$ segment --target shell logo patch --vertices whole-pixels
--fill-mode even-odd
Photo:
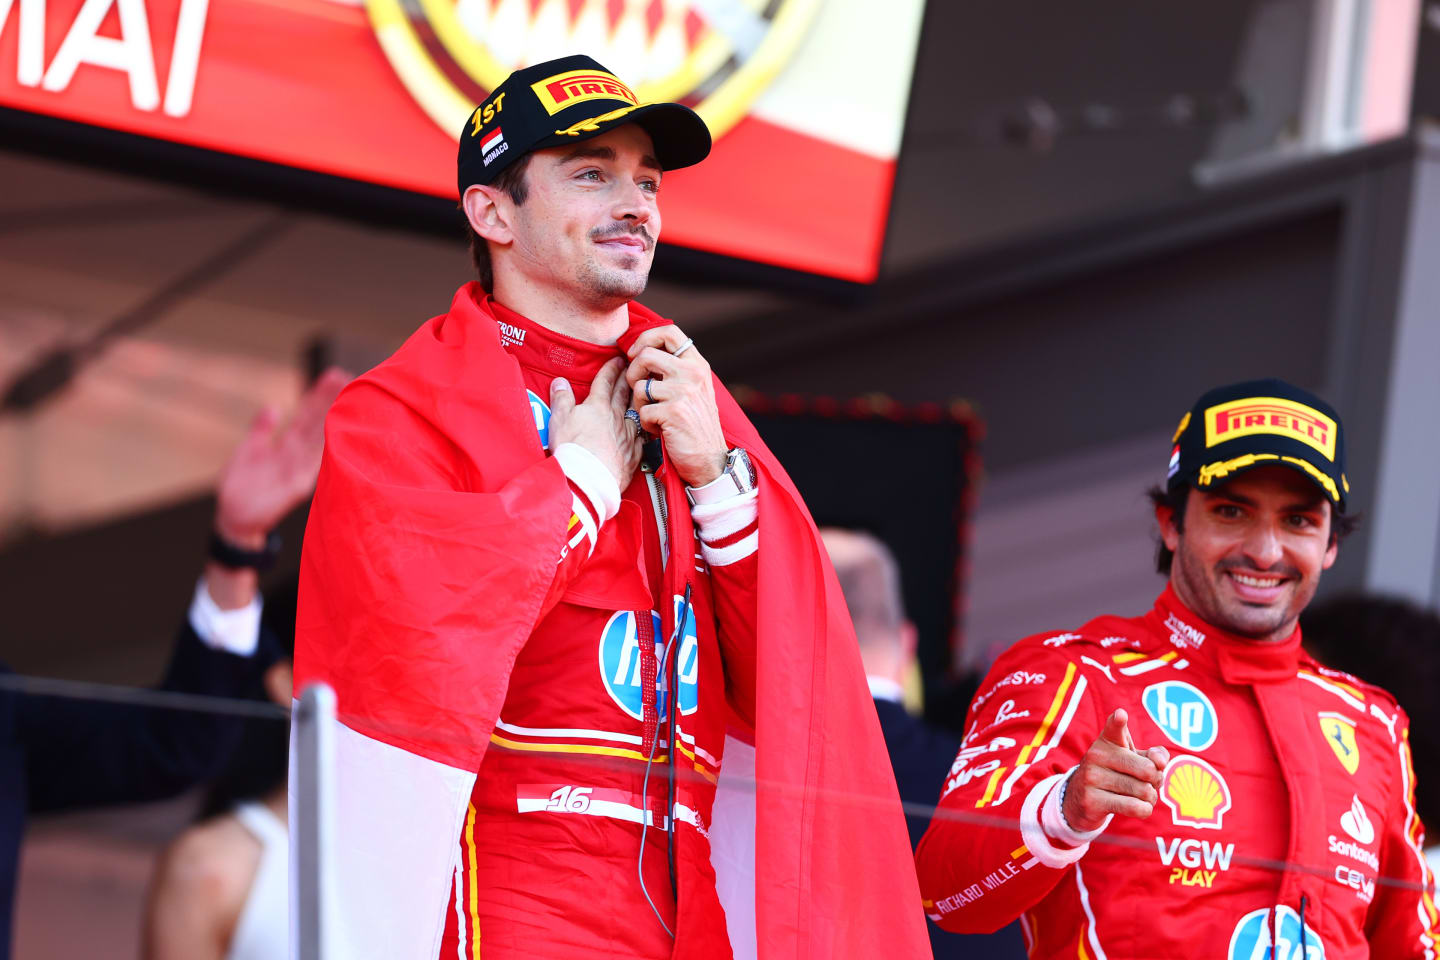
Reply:
[[[1160,792],[1161,800],[1170,808],[1173,822],[1180,826],[1220,829],[1223,823],[1223,816],[1232,807],[1232,796],[1224,777],[1209,763],[1198,757],[1182,754],[1173,758],[1164,771]]]
[[[1355,722],[1342,714],[1327,712],[1319,714],[1319,724],[1326,741],[1337,759],[1349,774],[1353,775],[1357,772],[1360,761],[1360,754],[1355,735]]]
[[[775,0],[765,3],[698,0],[432,0],[365,0],[365,9],[380,46],[402,84],[431,120],[448,136],[455,136],[475,109],[517,68],[580,52],[624,71],[632,86],[608,75],[551,76],[535,94],[552,113],[586,98],[602,97],[640,103],[677,100],[697,110],[717,139],[740,121],[805,39],[821,5],[820,0]]]

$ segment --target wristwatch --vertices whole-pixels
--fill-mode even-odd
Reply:
[[[686,494],[692,506],[717,502],[754,491],[757,484],[757,474],[747,452],[742,448],[736,447],[727,451],[725,466],[721,476],[699,488],[686,487]]]
[[[265,544],[260,550],[248,550],[235,545],[216,532],[212,532],[209,544],[209,558],[227,569],[253,569],[262,573],[273,566],[281,551],[283,544],[282,536],[276,531],[272,531],[267,535]]]

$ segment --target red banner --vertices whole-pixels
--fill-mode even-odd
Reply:
[[[424,99],[425,69],[437,79],[470,63],[434,65],[378,38],[388,0],[371,0],[370,7],[330,0],[0,0],[0,105],[437,196],[454,196],[455,135],[439,124],[449,116]],[[846,91],[817,74],[838,70],[837,54],[818,47],[828,24],[849,13],[810,1],[788,26],[795,39],[788,46],[759,42],[745,102],[722,89],[709,101],[689,96],[721,135],[706,163],[666,177],[664,240],[719,253],[859,281],[875,278],[888,208],[900,123],[892,116],[893,134],[854,147],[845,142]],[[470,7],[437,7],[441,0],[424,0],[430,17],[407,22],[405,33],[431,43],[464,19]],[[914,31],[900,30],[903,83],[888,82],[863,110],[903,109]],[[473,70],[454,84],[462,98],[484,90]],[[703,41],[710,36],[697,13],[689,12],[689,34]],[[566,0],[571,15],[595,5],[589,0]],[[519,5],[534,13],[552,0],[529,0]],[[501,0],[490,14],[519,7]],[[857,115],[853,130],[870,130]],[[687,94],[670,83],[672,97]],[[612,64],[625,79],[623,62]]]

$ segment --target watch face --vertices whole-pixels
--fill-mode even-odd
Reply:
[[[757,479],[755,470],[747,452],[742,448],[736,447],[729,454],[727,465],[735,475],[738,483],[744,483],[742,492],[747,492],[755,487]]]

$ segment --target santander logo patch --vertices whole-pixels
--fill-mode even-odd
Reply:
[[[1349,810],[1342,814],[1340,821],[1342,829],[1351,837],[1359,843],[1367,845],[1374,841],[1374,828],[1362,804],[1357,795],[1352,795],[1352,804]]]

